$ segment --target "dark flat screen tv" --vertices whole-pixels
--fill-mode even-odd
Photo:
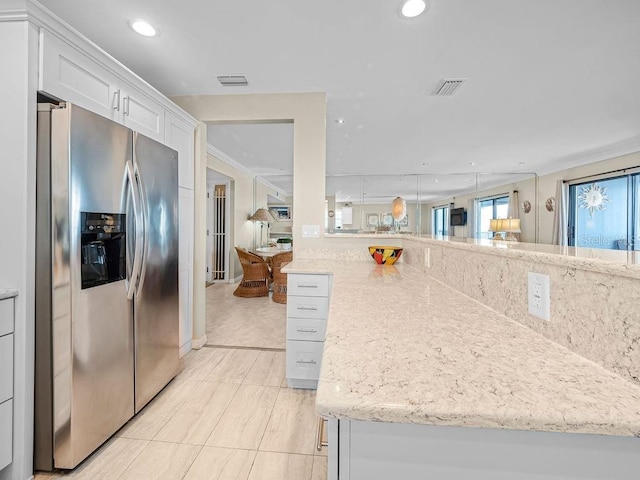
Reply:
[[[466,225],[467,221],[467,213],[464,208],[455,208],[450,210],[450,226],[462,226]]]

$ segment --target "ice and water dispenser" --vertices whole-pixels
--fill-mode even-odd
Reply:
[[[126,243],[125,218],[123,214],[81,212],[81,273],[82,289],[89,288],[125,279]]]

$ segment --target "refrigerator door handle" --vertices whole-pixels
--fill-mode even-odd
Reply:
[[[136,184],[134,171],[131,162],[127,162],[125,169],[127,182],[129,186],[132,201],[135,227],[135,241],[133,263],[129,280],[125,280],[125,286],[128,300],[133,299],[140,270],[142,261],[142,243],[141,239],[142,233],[142,221],[140,211],[138,205],[138,194]],[[125,188],[125,196],[128,190]]]
[[[135,152],[134,155],[134,174],[139,193],[140,205],[140,216],[136,218],[136,223],[140,225],[141,236],[137,237],[142,239],[140,243],[140,270],[139,279],[137,283],[136,291],[139,291],[142,287],[144,283],[146,270],[146,259],[148,248],[148,237],[147,233],[148,225],[146,216],[147,206],[146,196],[144,186],[138,166],[137,162],[135,160]]]

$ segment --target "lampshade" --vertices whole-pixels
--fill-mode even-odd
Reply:
[[[521,233],[520,224],[520,219],[516,218],[509,218],[507,219],[502,219],[501,222],[502,223],[500,231],[515,233]]]
[[[502,223],[501,219],[490,219],[490,225],[488,230],[491,231],[496,232],[503,231],[501,228],[501,223]]]
[[[395,220],[400,221],[405,217],[407,213],[406,202],[402,197],[396,197],[392,203],[392,215]]]
[[[271,222],[275,221],[274,217],[264,208],[260,208],[248,219],[251,221],[258,222],[262,221],[263,222]]]

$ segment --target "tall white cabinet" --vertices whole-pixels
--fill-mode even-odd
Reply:
[[[128,71],[114,63],[110,68],[89,52],[65,41],[60,35],[41,27],[39,38],[40,55],[39,90],[59,100],[70,102],[111,119],[147,136],[165,144],[178,152],[180,238],[179,242],[180,356],[184,355],[191,349],[193,314],[193,278],[194,182],[194,136],[196,121],[150,87],[144,90]]]

